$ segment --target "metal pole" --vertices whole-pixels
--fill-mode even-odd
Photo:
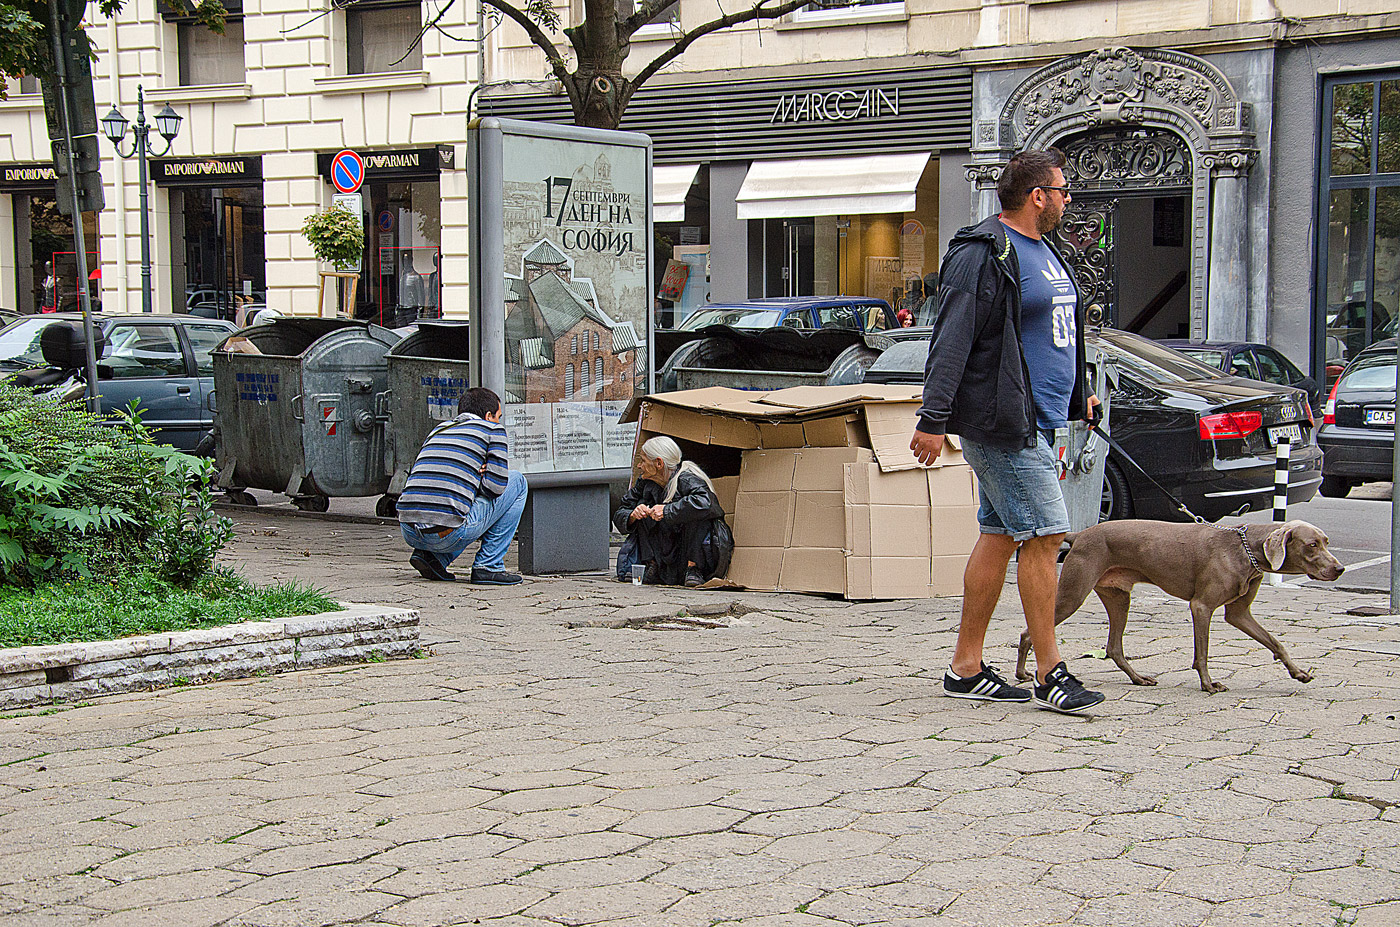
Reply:
[[[1287,513],[1291,443],[1286,439],[1277,441],[1274,479],[1273,520],[1275,524],[1283,524],[1287,519]],[[1279,586],[1284,585],[1283,575],[1272,572],[1269,576],[1269,584]]]
[[[1400,515],[1394,501],[1395,487],[1400,485],[1400,414],[1394,426],[1392,480],[1391,536],[1390,553],[1390,611],[1392,615],[1400,614]],[[1396,374],[1397,401],[1395,405],[1400,408],[1400,339],[1397,339]]]
[[[149,223],[148,190],[148,173],[147,164],[149,127],[145,121],[143,88],[138,84],[138,112],[137,119],[133,127],[133,137],[136,143],[138,157],[140,225],[142,268],[142,313],[149,313],[153,311]]]
[[[69,109],[69,83],[63,51],[57,0],[49,0],[52,39],[56,74],[60,85],[59,103],[64,132],[64,143],[70,184],[71,206],[79,285],[79,302],[83,320],[85,344],[86,389],[89,412],[100,414],[94,328],[91,316],[91,303],[86,256],[85,234],[80,200],[79,183],[73,140],[71,115]],[[55,291],[59,287],[55,277]]]

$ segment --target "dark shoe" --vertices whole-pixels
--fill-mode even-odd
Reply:
[[[694,588],[699,586],[705,582],[705,578],[696,567],[691,567],[687,569],[684,580],[684,587]]]
[[[455,581],[455,575],[445,569],[435,555],[427,551],[416,549],[410,558],[410,564],[426,579],[433,581]]]
[[[643,585],[655,585],[660,584],[660,576],[658,566],[653,562],[646,563],[643,579]]]
[[[1034,685],[1034,700],[1037,707],[1062,713],[1073,714],[1081,713],[1103,702],[1105,697],[1102,693],[1085,689],[1079,681],[1069,672],[1065,663],[1060,661],[1046,676],[1044,684]]]
[[[943,683],[945,694],[951,697],[975,700],[1006,702],[1029,702],[1033,698],[1030,690],[1011,686],[983,662],[979,673],[966,679],[960,678],[950,672],[945,672]]]
[[[522,580],[521,575],[503,571],[495,571],[472,567],[470,583],[478,585],[499,585],[503,586],[520,584]]]

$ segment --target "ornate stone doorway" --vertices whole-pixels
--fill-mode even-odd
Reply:
[[[1099,305],[1105,323],[1156,337],[1185,336],[1189,329],[1189,303],[1186,291],[1190,261],[1185,224],[1187,199],[1192,185],[1192,163],[1189,148],[1179,135],[1161,128],[1117,127],[1078,133],[1055,141],[1067,157],[1066,173],[1076,190],[1056,242],[1073,266],[1087,305]]]
[[[1250,104],[1243,102],[1218,68],[1195,56],[1168,50],[1113,47],[1062,59],[1029,75],[1005,100],[998,120],[975,125],[973,159],[967,175],[975,186],[974,219],[996,213],[995,182],[1002,166],[1015,151],[1059,144],[1071,149],[1071,165],[1081,217],[1103,208],[1105,201],[1118,200],[1113,217],[1103,225],[1114,248],[1104,255],[1094,248],[1081,254],[1086,267],[1117,252],[1122,262],[1123,210],[1135,207],[1154,229],[1170,229],[1179,210],[1185,267],[1183,324],[1192,338],[1243,339],[1250,328],[1246,212],[1249,173],[1256,158]]]

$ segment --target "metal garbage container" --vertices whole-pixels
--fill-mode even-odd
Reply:
[[[389,482],[384,468],[387,409],[387,352],[400,338],[394,332],[370,323],[346,319],[283,317],[238,332],[221,343],[213,352],[216,404],[215,423],[218,484],[236,504],[256,504],[247,487],[283,492],[303,511],[327,511],[330,496],[366,496],[385,492]]]
[[[404,338],[387,353],[389,434],[384,468],[389,478],[387,499],[396,500],[403,489],[409,472],[429,432],[440,423],[456,418],[458,398],[470,387],[469,323],[464,321],[433,321],[419,320],[417,331]],[[380,515],[392,515],[394,510],[386,504]]]
[[[1104,474],[1108,453],[1107,442],[1093,433],[1088,423],[1078,421],[1056,431],[1054,449],[1059,462],[1063,493],[1067,508],[1072,531],[1081,531],[1099,523],[1103,499]],[[1111,393],[1117,381],[1117,374],[1108,355],[1097,351],[1092,340],[1085,344],[1087,373],[1090,391],[1100,399],[1103,417],[1099,427],[1109,434],[1109,412]]]

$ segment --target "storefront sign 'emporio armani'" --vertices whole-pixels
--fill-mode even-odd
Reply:
[[[899,117],[899,89],[869,88],[861,91],[840,90],[804,92],[781,95],[770,119],[770,123],[843,122],[866,118]]]

